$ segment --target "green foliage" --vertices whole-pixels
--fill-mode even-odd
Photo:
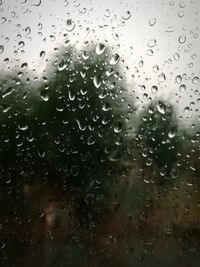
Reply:
[[[160,101],[158,101],[149,105],[142,115],[141,123],[139,127],[137,135],[138,145],[143,156],[142,160],[146,166],[156,163],[159,171],[158,178],[159,176],[162,182],[161,176],[166,178],[171,175],[172,168],[175,164],[177,160],[178,152],[180,152],[181,145],[181,141],[178,134],[177,123],[175,112],[172,106]],[[150,159],[148,164],[147,159]]]
[[[9,106],[5,113],[2,109],[1,126],[0,153],[3,186],[9,178],[10,188],[14,192],[15,198],[21,192],[24,184],[38,181],[45,182],[66,192],[66,196],[75,208],[81,223],[87,224],[88,220],[91,222],[96,220],[102,213],[109,198],[109,189],[115,176],[120,170],[119,162],[125,152],[124,136],[126,131],[125,118],[127,112],[123,112],[128,106],[126,97],[125,82],[120,73],[119,63],[113,65],[109,63],[112,56],[106,49],[103,54],[99,55],[95,52],[95,47],[88,48],[83,51],[76,51],[70,46],[66,51],[62,49],[56,58],[52,57],[49,69],[44,78],[37,85],[21,83],[19,87],[14,80],[7,83],[2,82],[2,92],[8,91],[8,86],[13,86],[12,93],[3,99],[3,105]]]

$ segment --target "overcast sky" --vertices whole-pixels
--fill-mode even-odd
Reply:
[[[125,61],[125,65],[129,67],[127,74],[130,86],[129,91],[135,90],[141,103],[148,103],[148,97],[162,97],[176,104],[181,116],[188,117],[187,121],[192,121],[195,117],[200,115],[199,109],[200,101],[199,81],[200,73],[200,35],[199,31],[200,23],[200,0],[188,1],[135,0],[81,0],[7,0],[0,0],[0,61],[1,71],[12,69],[15,65],[18,69],[22,63],[27,62],[30,70],[36,69],[36,74],[40,75],[45,69],[46,61],[55,47],[62,45],[67,39],[78,47],[86,40],[91,40],[109,43],[113,48],[113,53],[118,53]],[[151,86],[158,86],[157,93]],[[45,55],[41,58],[41,51],[45,51]],[[134,79],[130,78],[133,73]]]

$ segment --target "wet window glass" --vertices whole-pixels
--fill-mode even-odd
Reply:
[[[160,0],[112,0],[108,1],[88,0],[0,0],[0,266],[11,267],[57,267],[89,266],[160,267],[198,267],[200,263],[200,80],[200,41],[199,37],[200,15],[200,2],[193,0],[168,1]]]

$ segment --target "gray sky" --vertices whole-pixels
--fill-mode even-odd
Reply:
[[[113,53],[118,53],[125,61],[125,65],[129,67],[126,74],[130,87],[130,92],[135,91],[141,105],[149,103],[148,97],[156,98],[161,96],[177,105],[180,115],[184,117],[186,123],[199,116],[200,94],[198,77],[200,77],[200,35],[199,31],[200,23],[200,0],[187,1],[141,0],[136,1],[132,0],[81,0],[16,0],[0,0],[0,62],[1,72],[11,69],[15,66],[20,67],[22,63],[27,62],[30,70],[35,69],[36,75],[42,75],[48,59],[54,48],[58,47],[68,39],[71,43],[75,43],[77,47],[82,45],[84,41],[107,42],[113,46]],[[45,51],[45,55],[42,59],[40,55],[41,51]],[[157,92],[153,89],[152,86],[157,86]],[[134,80],[130,76],[134,74]]]

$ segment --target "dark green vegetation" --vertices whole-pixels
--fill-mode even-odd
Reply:
[[[120,72],[117,55],[112,56],[102,44],[98,46],[87,48],[79,53],[70,47],[66,52],[63,48],[51,61],[47,67],[49,71],[36,86],[8,78],[2,82],[2,110],[0,148],[1,180],[3,190],[10,195],[11,202],[20,200],[19,203],[24,202],[23,195],[23,187],[26,183],[30,184],[37,182],[47,183],[66,192],[66,199],[72,203],[82,224],[91,225],[101,215],[111,193],[112,184],[120,168],[119,160],[123,157],[125,150],[126,129],[125,117],[130,109],[126,97],[125,82]]]
[[[37,77],[25,74],[28,70],[24,64],[14,74],[5,76],[0,80],[0,187],[0,201],[1,225],[0,239],[2,251],[1,259],[10,267],[15,260],[19,266],[37,266],[39,257],[41,266],[66,266],[66,262],[71,266],[132,266],[137,259],[136,266],[141,266],[144,257],[149,265],[149,258],[154,252],[154,242],[157,251],[165,252],[162,260],[173,254],[166,245],[168,241],[173,250],[182,249],[181,240],[195,243],[198,248],[199,188],[199,133],[194,131],[190,136],[185,129],[180,131],[175,107],[160,99],[147,106],[137,115],[133,100],[129,98],[128,88],[123,63],[116,54],[101,44],[86,46],[79,52],[74,47],[63,48],[55,51],[55,55],[50,57],[44,72]],[[159,266],[159,256],[152,256],[150,266]],[[135,128],[135,134],[131,135],[131,127]],[[198,250],[193,250],[198,260]],[[170,266],[170,261],[163,266]]]

